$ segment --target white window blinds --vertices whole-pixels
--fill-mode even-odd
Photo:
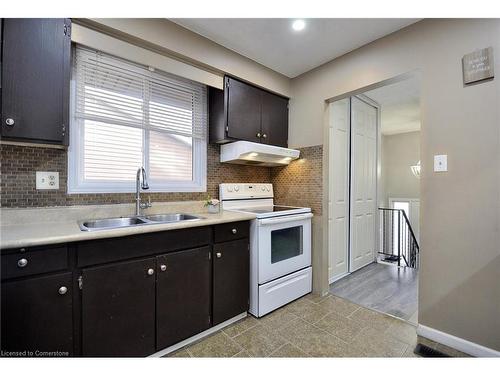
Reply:
[[[207,117],[206,89],[204,85],[123,60],[100,52],[77,46],[74,52],[74,120],[72,126],[69,160],[70,164],[69,192],[132,191],[134,187],[135,173],[140,166],[144,166],[148,174],[152,191],[206,191],[206,139]]]

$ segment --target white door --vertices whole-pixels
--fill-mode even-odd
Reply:
[[[377,159],[377,109],[356,97],[351,97],[351,104],[351,219],[350,271],[352,272],[374,261],[376,224],[376,191],[377,177],[376,173]]]
[[[396,209],[403,209],[405,212],[409,220],[414,234],[419,243],[419,217],[420,203],[419,199],[415,198],[389,198],[389,207]],[[395,233],[395,237],[393,238],[397,239],[397,233]]]
[[[329,257],[329,279],[330,283],[342,276],[348,273],[349,217],[349,142],[350,120],[350,99],[348,98],[330,103],[330,113],[329,136],[330,141],[329,154],[329,209],[328,213]]]

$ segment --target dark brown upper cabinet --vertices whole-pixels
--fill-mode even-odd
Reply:
[[[287,147],[288,131],[288,99],[263,91],[262,94],[262,108],[261,123],[262,143],[280,146]]]
[[[1,134],[3,138],[17,141],[68,145],[68,139],[70,67],[71,47],[71,21],[67,19],[3,19],[2,29],[1,120]]]
[[[226,76],[224,80],[224,90],[209,88],[209,117],[210,143],[225,143],[238,140],[242,140],[286,147],[288,143],[288,99],[240,81],[231,77]]]

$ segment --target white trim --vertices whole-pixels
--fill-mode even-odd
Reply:
[[[420,199],[418,198],[404,198],[390,197],[388,198],[389,202],[389,206],[390,205],[396,201],[406,202],[410,203],[412,201],[416,201],[420,202]],[[391,205],[390,208],[392,208]]]
[[[122,193],[132,193],[136,191],[134,173],[128,181],[89,181],[83,179],[84,161],[84,118],[76,116],[77,104],[77,84],[73,70],[70,85],[70,144],[68,150],[68,165],[67,194]],[[207,192],[207,162],[208,156],[207,152],[208,106],[205,87],[203,89],[201,103],[204,133],[199,137],[193,132],[192,137],[192,179],[188,181],[174,181],[149,179],[150,188],[147,193],[166,192]],[[121,124],[143,130],[143,157],[142,164],[149,175],[149,132],[158,130],[151,126],[143,127],[127,124]],[[130,61],[121,62],[129,68]],[[193,84],[195,88],[201,85]],[[176,132],[165,132],[171,134]]]
[[[417,334],[426,338],[455,349],[475,357],[500,357],[500,352],[495,350],[458,337],[446,333],[420,324],[417,327]]]
[[[200,339],[208,336],[220,330],[225,327],[242,319],[248,316],[247,312],[238,315],[209,329],[169,347],[159,351],[149,356],[149,357],[156,358],[162,357],[179,349]]]
[[[329,278],[329,284],[331,284],[351,274],[351,272],[346,272],[346,273]]]

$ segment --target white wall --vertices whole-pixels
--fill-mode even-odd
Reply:
[[[420,132],[410,132],[401,134],[387,135],[382,135],[381,140],[382,145],[381,160],[381,182],[383,187],[382,198],[382,203],[384,207],[389,207],[388,198],[420,198],[420,180],[414,176],[409,166],[415,165],[420,159]]]
[[[500,78],[467,87],[463,87],[461,57],[479,48],[492,46],[494,50],[496,74],[500,74],[500,20],[448,20],[425,20],[374,42],[292,80],[292,95],[290,115],[290,146],[305,146],[323,144],[326,105],[324,100],[351,92],[366,92],[366,87],[414,70],[419,70],[422,78],[421,97],[422,124],[421,133],[421,158],[422,166],[421,189],[421,262],[419,292],[419,322],[424,325],[500,351],[500,111]],[[431,169],[434,154],[448,154],[448,173],[435,173]]]

